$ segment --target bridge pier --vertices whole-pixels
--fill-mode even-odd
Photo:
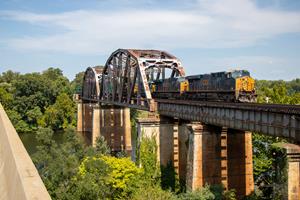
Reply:
[[[96,146],[96,138],[100,136],[104,137],[108,145],[113,152],[117,152],[124,151],[129,155],[131,154],[131,133],[130,112],[129,108],[123,108],[108,106],[102,107],[95,103],[88,103],[78,102],[77,105],[77,131],[82,132],[88,139],[92,146]]]
[[[222,184],[226,190],[231,189],[235,189],[238,197],[242,197],[251,194],[254,190],[252,155],[252,146],[251,133],[249,132],[235,130],[197,123],[190,124],[189,144],[187,158],[187,175],[186,179],[187,187],[193,190],[208,184],[212,185],[217,184]]]
[[[227,149],[228,175],[228,189],[236,189],[238,197],[242,197],[251,194],[254,190],[253,164],[252,153],[252,133],[247,131],[241,131],[233,129],[228,129],[227,136],[227,145],[228,151]]]
[[[144,136],[149,137],[154,135],[158,146],[157,158],[162,166],[166,166],[168,162],[172,161],[175,170],[179,176],[181,182],[185,182],[187,188],[194,190],[208,184],[213,185],[218,184],[222,184],[226,190],[231,189],[235,189],[239,198],[251,194],[254,189],[252,154],[252,145],[251,132],[241,131],[214,126],[196,122],[192,123],[178,123],[178,121],[163,117],[164,118],[150,118],[138,120],[138,133],[139,137]]]
[[[221,129],[220,127],[205,125],[201,123],[193,123],[188,126],[190,130],[189,137],[189,144],[187,156],[187,175],[186,180],[187,188],[194,190],[207,184],[213,185],[216,184],[221,184],[223,179],[224,186],[228,185],[227,184],[227,166],[224,167],[222,172],[222,161],[227,160],[227,155],[221,156]],[[224,147],[227,148],[227,145],[225,141]]]
[[[146,118],[138,119],[137,128],[137,132],[139,140],[138,143],[140,143],[142,138],[144,137],[148,137],[149,138],[154,137],[156,141],[157,147],[157,156],[158,164],[159,164],[166,167],[170,162],[174,163],[174,124],[173,120],[170,118],[162,117],[158,118],[152,117],[150,118]],[[175,161],[178,162],[178,159]]]
[[[283,187],[281,186],[282,189],[284,189],[283,194],[284,194],[283,198],[285,199],[292,200],[300,199],[300,146],[294,144],[286,143],[280,143],[274,145],[278,147],[283,151],[283,155],[279,155],[281,156],[281,161],[285,162],[283,168],[279,169],[281,174],[277,175],[284,181],[284,185]]]

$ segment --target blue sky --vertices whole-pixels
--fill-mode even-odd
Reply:
[[[14,0],[0,0],[0,73],[9,69],[24,73],[44,70],[50,67],[60,67],[69,79],[73,79],[75,74],[86,69],[87,67],[104,64],[110,53],[119,48],[159,49],[168,51],[179,58],[182,62],[187,74],[196,74],[228,70],[237,68],[249,70],[254,78],[261,79],[280,79],[289,80],[300,77],[300,1],[296,0],[190,0],[183,1],[177,0],[134,0]]]

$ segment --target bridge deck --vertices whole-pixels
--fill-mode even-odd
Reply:
[[[194,121],[200,121],[208,124],[241,130],[260,132],[269,135],[288,138],[300,143],[300,105],[294,105],[270,104],[248,103],[238,103],[220,102],[198,101],[167,99],[154,99],[154,103],[157,104],[152,111],[156,111],[160,114],[166,116],[178,118],[183,120]],[[84,99],[89,101],[98,102],[104,105],[111,104],[109,105],[123,106],[138,109],[145,110],[145,107],[137,105],[118,102],[114,102],[92,99]]]
[[[156,99],[157,104],[158,102],[157,110],[160,114],[164,115],[192,121],[199,121],[210,124],[219,126],[248,131],[255,131],[274,136],[290,138],[300,143],[300,106],[290,105],[269,104],[247,103],[237,103],[215,102],[180,101],[176,100]]]

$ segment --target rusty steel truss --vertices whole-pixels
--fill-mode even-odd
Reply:
[[[103,67],[97,66],[99,67],[88,67],[84,74],[82,90],[81,98],[85,101],[90,101],[94,102],[99,100],[100,87],[99,83],[100,80],[102,75]]]
[[[154,111],[156,106],[154,101],[152,98],[149,86],[149,82],[156,80],[174,77],[185,76],[184,70],[179,60],[175,57],[164,51],[152,50],[121,49],[114,51],[108,59],[103,70],[100,82],[99,102],[107,104],[113,104],[123,106],[128,106],[146,110]]]

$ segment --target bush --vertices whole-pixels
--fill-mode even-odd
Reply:
[[[205,187],[198,189],[194,191],[188,191],[185,193],[179,195],[179,198],[183,200],[213,200],[215,199],[215,195],[210,191],[210,188],[207,184]]]
[[[161,189],[159,185],[154,185],[156,186],[149,186],[137,188],[132,197],[132,200],[170,200],[176,200],[178,199],[176,195],[169,191],[165,191]]]

